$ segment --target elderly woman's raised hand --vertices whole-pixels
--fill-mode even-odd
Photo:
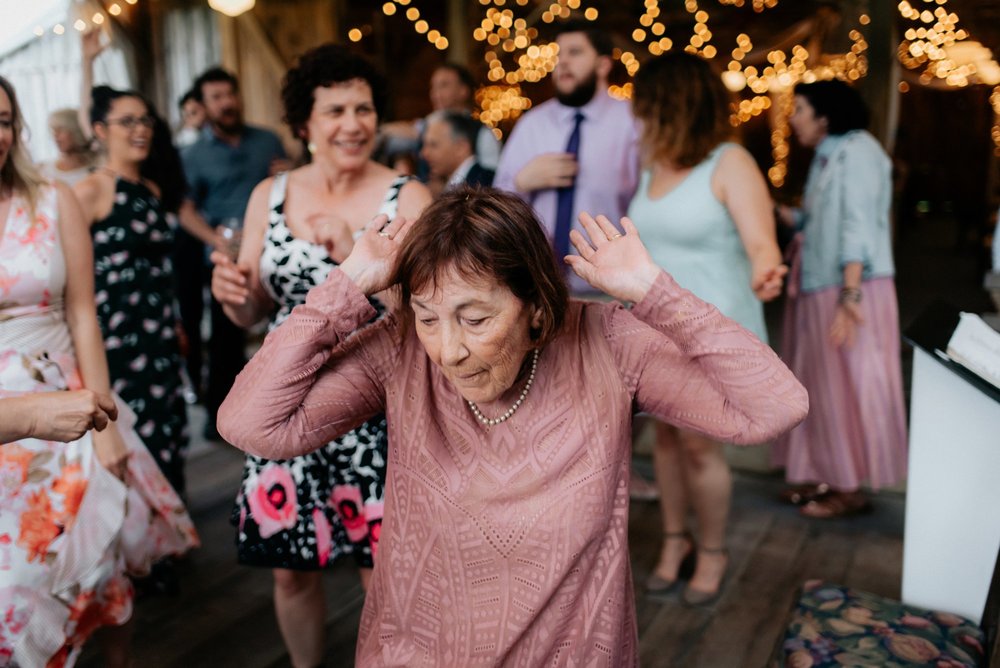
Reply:
[[[580,214],[580,222],[587,233],[586,237],[577,230],[570,231],[570,239],[580,255],[567,255],[565,261],[578,275],[592,286],[621,301],[638,302],[643,298],[655,281],[660,271],[641,241],[634,225],[630,219],[623,217],[620,222],[624,234],[615,227],[606,216],[600,215],[596,218],[585,212]]]
[[[398,216],[390,222],[385,214],[375,218],[365,229],[364,233],[356,240],[349,256],[340,264],[340,268],[357,286],[364,293],[369,296],[391,287],[392,275],[401,242],[415,221]]]

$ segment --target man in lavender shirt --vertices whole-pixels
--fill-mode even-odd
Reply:
[[[607,92],[609,74],[612,67],[612,43],[608,34],[589,23],[568,20],[561,27],[555,42],[559,45],[558,61],[553,74],[556,96],[525,114],[516,125],[503,149],[494,182],[495,187],[515,192],[533,206],[555,248],[560,248],[556,235],[558,203],[562,188],[564,200],[571,198],[570,226],[579,229],[578,217],[581,211],[605,215],[616,222],[624,215],[637,186],[639,169],[638,133],[628,102],[613,99]],[[569,271],[570,288],[575,294],[588,293],[589,287]],[[570,152],[578,112],[582,114],[578,132],[577,156]]]

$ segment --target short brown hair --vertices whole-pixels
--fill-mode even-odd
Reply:
[[[395,282],[400,288],[403,306],[399,315],[404,330],[412,326],[411,295],[429,285],[435,285],[445,271],[452,267],[465,279],[493,279],[508,288],[521,302],[541,310],[541,321],[539,329],[531,332],[533,341],[540,347],[550,342],[562,328],[568,304],[568,291],[564,278],[538,220],[531,208],[517,196],[497,189],[462,186],[447,191],[425,210],[404,239],[395,270]]]
[[[634,114],[642,123],[642,139],[647,165],[664,160],[682,167],[692,167],[702,162],[715,147],[732,136],[733,130],[729,120],[732,97],[723,84],[719,73],[703,57],[683,52],[670,52],[649,61],[642,65],[635,79],[633,106]]]

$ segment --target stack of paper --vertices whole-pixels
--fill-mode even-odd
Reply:
[[[995,331],[977,315],[962,312],[958,326],[953,333],[947,348],[947,355],[998,388],[1000,388],[1000,332]]]

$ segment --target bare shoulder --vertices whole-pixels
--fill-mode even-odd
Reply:
[[[108,187],[107,184],[108,179],[103,175],[97,172],[93,172],[75,184],[72,189],[76,197],[83,203],[88,203],[98,198],[99,194]],[[56,187],[58,188],[61,182],[56,181]]]
[[[719,170],[731,170],[744,171],[748,169],[758,170],[756,161],[747,149],[740,145],[735,143],[727,143],[723,149],[719,161]]]
[[[276,177],[271,176],[266,178],[255,186],[251,194],[248,207],[259,200],[263,200],[266,202]],[[289,172],[289,174],[294,174],[300,170],[293,170],[293,172]]]
[[[426,185],[416,179],[412,179],[403,185],[400,191],[400,198],[401,202],[405,201],[413,203],[420,203],[423,207],[430,202],[431,198],[430,192]]]
[[[741,189],[766,187],[761,170],[752,154],[744,147],[734,143],[726,145],[719,159],[718,165],[712,176],[712,186],[717,196],[722,195],[721,199],[725,200],[725,192],[735,189]]]
[[[430,192],[425,185],[415,180],[411,180],[404,185],[400,191],[398,209],[399,213],[405,218],[409,219],[418,217],[423,210],[429,205],[432,199]]]

